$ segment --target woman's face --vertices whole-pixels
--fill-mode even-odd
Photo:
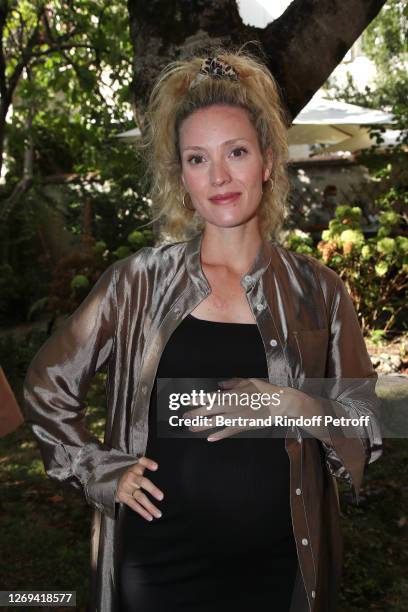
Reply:
[[[233,227],[244,224],[255,216],[262,196],[262,184],[269,178],[272,165],[272,154],[269,150],[264,161],[260,148],[256,131],[252,124],[246,111],[241,107],[214,105],[196,111],[181,123],[179,136],[181,163],[181,179],[186,190],[189,194],[195,209],[205,221],[219,227]]]

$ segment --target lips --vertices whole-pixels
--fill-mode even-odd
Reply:
[[[208,199],[211,201],[215,203],[224,203],[231,202],[237,199],[241,194],[240,192],[227,192],[229,193],[219,194]]]

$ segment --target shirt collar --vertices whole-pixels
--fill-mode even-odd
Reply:
[[[202,269],[201,262],[201,245],[204,232],[200,232],[191,239],[186,242],[185,259],[188,274],[194,283],[199,286],[202,292],[207,294],[211,293],[211,289]],[[251,267],[241,279],[241,285],[247,293],[257,282],[268,267],[271,261],[273,246],[268,240],[262,240],[254,261]]]

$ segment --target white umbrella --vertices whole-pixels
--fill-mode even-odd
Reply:
[[[376,143],[370,137],[368,128],[363,126],[376,125],[392,125],[393,115],[379,110],[375,110],[324,98],[319,90],[296,118],[288,132],[288,139],[289,145],[302,145],[323,144],[330,145],[324,151],[352,151],[368,147]],[[127,142],[135,142],[142,136],[138,127],[118,134],[115,136]],[[399,132],[395,130],[387,130],[389,144],[395,144]]]
[[[354,147],[353,139],[357,144],[366,144],[362,146],[356,146],[356,148],[364,148],[374,143],[370,139],[368,126],[375,125],[381,126],[392,125],[394,118],[392,114],[384,112],[325,98],[318,92],[297,116],[288,132],[289,145],[302,145],[323,144],[335,146],[335,150],[354,150],[350,148],[344,148],[339,144],[344,143]]]
[[[338,151],[349,152],[354,152],[369,148],[372,146],[377,146],[379,150],[398,145],[402,134],[402,130],[393,130],[387,129],[381,133],[381,142],[377,144],[376,138],[366,129],[361,129],[359,133],[334,145],[325,148],[324,152],[334,152]]]

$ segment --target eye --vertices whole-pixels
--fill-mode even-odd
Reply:
[[[245,147],[235,147],[237,148],[233,149],[232,154],[234,154],[233,157],[242,157],[249,152],[248,151]]]
[[[197,155],[192,155],[187,158],[188,163],[192,165],[198,165],[201,161],[203,158],[203,156],[199,155],[195,154]]]

